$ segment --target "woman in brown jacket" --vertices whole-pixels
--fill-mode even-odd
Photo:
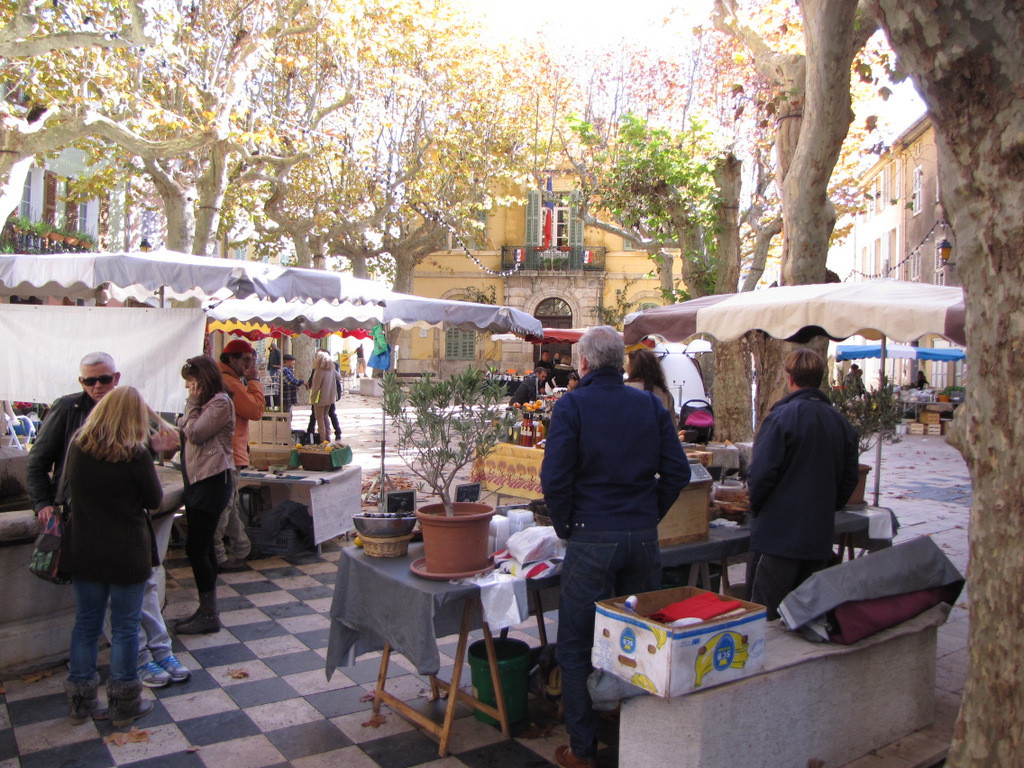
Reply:
[[[215,588],[217,564],[214,548],[214,536],[221,514],[232,497],[233,441],[235,413],[232,401],[225,391],[221,374],[217,365],[210,357],[198,356],[187,360],[181,371],[188,393],[185,410],[178,422],[183,434],[183,458],[184,500],[187,524],[186,554],[192,567],[199,596],[199,607],[191,616],[176,623],[174,628],[179,635],[217,632],[221,627],[217,610]]]
[[[323,350],[318,350],[315,357],[312,381],[310,387],[310,400],[316,421],[318,434],[322,440],[328,440],[330,436],[328,418],[328,413],[331,407],[338,399],[338,385],[339,375],[334,366],[328,353]]]

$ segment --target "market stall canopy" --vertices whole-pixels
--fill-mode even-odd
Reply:
[[[531,339],[543,335],[543,328],[539,320],[527,313],[507,306],[429,298],[393,292],[384,301],[384,322],[401,327],[421,325],[439,326],[470,331],[508,332]]]
[[[965,359],[966,355],[964,349],[954,348],[929,348],[898,344],[886,344],[885,354],[887,358],[904,359],[913,359],[950,362]],[[882,353],[881,343],[864,345],[848,344],[841,344],[836,347],[836,362],[847,360],[870,358],[880,358]]]
[[[281,298],[302,301],[346,301],[355,304],[381,303],[388,290],[382,284],[341,273],[281,266],[259,262],[198,256],[163,250],[148,252],[51,254],[42,255],[0,254],[0,297],[54,297],[72,299],[96,299],[99,291],[106,289],[113,298],[121,301],[130,298],[143,302],[162,291],[165,297],[174,299],[254,296],[270,300]]]
[[[965,307],[961,288],[882,279],[855,283],[836,283],[778,287],[742,293],[707,296],[678,304],[650,309],[626,316],[624,335],[627,345],[649,334],[660,334],[670,341],[685,341],[697,334],[706,334],[723,341],[731,341],[752,330],[761,330],[774,337],[804,343],[814,336],[823,334],[837,340],[857,335],[878,339],[883,335],[898,341],[911,341],[930,333],[940,334],[958,344],[965,344]]]
[[[528,314],[510,307],[421,297],[385,290],[380,305],[342,303],[336,304],[320,301],[307,304],[282,301],[264,301],[254,298],[224,300],[206,310],[209,319],[225,324],[221,329],[231,330],[229,323],[247,324],[252,323],[263,324],[271,330],[319,336],[341,330],[369,329],[378,324],[391,324],[398,327],[410,327],[418,325],[440,326],[465,330],[510,332],[522,336],[538,335],[543,331],[540,322]]]

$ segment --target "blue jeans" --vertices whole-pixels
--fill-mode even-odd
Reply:
[[[573,531],[569,539],[562,572],[556,654],[561,669],[562,697],[565,723],[573,753],[580,758],[593,760],[596,750],[598,720],[587,687],[587,679],[593,670],[591,659],[595,618],[595,602],[617,596],[660,589],[661,565],[657,528],[640,530],[610,531]]]
[[[99,637],[102,631],[108,600],[110,605],[111,627],[111,646],[110,679],[116,681],[131,681],[137,678],[138,654],[138,638],[145,581],[129,585],[124,585],[87,581],[75,578],[73,584],[76,602],[76,617],[71,639],[69,681],[89,681],[96,674]]]

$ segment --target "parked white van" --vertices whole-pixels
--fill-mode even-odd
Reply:
[[[667,381],[669,391],[675,402],[674,410],[678,414],[679,409],[689,400],[707,400],[710,404],[710,398],[705,389],[700,367],[692,355],[697,353],[710,351],[710,344],[702,339],[689,343],[658,342],[652,350],[659,358]]]

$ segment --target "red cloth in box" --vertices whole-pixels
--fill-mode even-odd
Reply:
[[[667,605],[663,609],[647,617],[653,620],[664,623],[668,623],[684,618],[695,618],[706,620],[742,607],[739,600],[721,600],[714,593],[704,592],[688,599]]]

